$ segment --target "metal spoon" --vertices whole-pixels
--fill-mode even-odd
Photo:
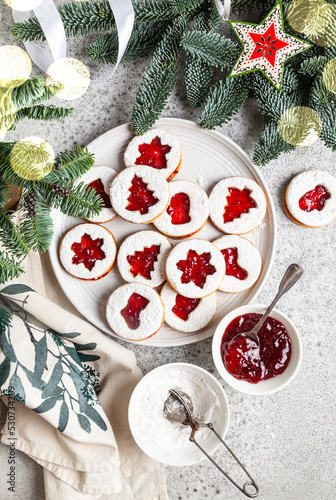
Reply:
[[[228,345],[239,335],[243,335],[251,337],[259,346],[259,340],[258,333],[277,302],[285,293],[289,291],[292,286],[299,280],[302,275],[304,270],[300,265],[296,264],[291,264],[286,271],[284,275],[280,284],[278,292],[270,305],[262,317],[252,330],[248,332],[243,332],[239,333],[232,338]]]
[[[259,492],[259,488],[249,473],[229,447],[222,439],[215,429],[212,423],[201,423],[195,420],[193,416],[193,404],[191,398],[186,393],[172,389],[169,390],[170,394],[164,404],[163,413],[164,417],[173,422],[190,426],[192,430],[189,440],[195,444],[200,450],[223,474],[229,480],[243,493],[250,498],[254,498],[258,496]],[[195,434],[201,427],[208,427],[216,436],[226,448],[233,457],[251,480],[246,482],[242,487],[237,484],[213,459],[201,446],[195,439]],[[250,492],[246,488],[252,487],[254,491]]]

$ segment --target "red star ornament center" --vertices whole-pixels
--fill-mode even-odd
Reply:
[[[260,24],[249,24],[233,21],[228,21],[243,46],[243,50],[235,65],[228,76],[232,77],[254,71],[261,71],[272,84],[280,91],[281,88],[284,64],[287,58],[291,57],[303,50],[309,48],[311,44],[285,33],[284,28],[284,22],[281,2],[278,2],[266,17]]]

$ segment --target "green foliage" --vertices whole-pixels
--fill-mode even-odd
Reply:
[[[137,93],[133,109],[131,126],[133,131],[137,134],[141,135],[152,126],[163,109],[169,96],[173,90],[177,76],[179,56],[181,51],[180,44],[181,37],[187,26],[187,21],[182,15],[173,22],[163,37],[156,50],[150,63],[145,70],[144,76]]]
[[[63,120],[71,116],[74,112],[74,108],[59,108],[52,105],[48,106],[42,105],[37,105],[22,109],[16,113],[15,120],[10,130],[14,129],[19,121],[25,118],[28,118],[36,120],[51,121],[55,121]]]
[[[0,282],[5,282],[12,279],[19,277],[24,271],[21,265],[21,262],[17,260],[14,256],[7,252],[0,252]]]
[[[218,67],[222,69],[229,69],[235,62],[239,54],[239,52],[237,44],[217,33],[214,33],[210,31],[199,31],[194,30],[184,33],[181,42],[183,47],[188,53],[201,60],[208,65],[214,67]]]
[[[289,144],[280,136],[277,125],[273,122],[267,123],[264,129],[259,136],[255,147],[253,159],[257,165],[263,165],[276,158],[283,152],[287,152],[291,151],[295,149],[295,147]]]
[[[248,89],[246,85],[246,77],[243,76],[225,80],[221,80],[211,87],[206,101],[204,105],[200,119],[200,124],[202,128],[209,128],[211,129],[228,121],[239,111],[248,96]]]

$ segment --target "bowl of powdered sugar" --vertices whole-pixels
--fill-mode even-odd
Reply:
[[[161,366],[148,373],[137,385],[130,399],[128,416],[131,432],[138,446],[150,457],[164,464],[178,466],[195,464],[206,458],[193,442],[189,441],[191,430],[190,426],[173,422],[165,418],[163,414],[164,404],[168,397],[170,388],[181,391],[189,395],[193,404],[193,417],[200,422],[213,423],[214,427],[221,437],[225,437],[229,423],[229,408],[226,394],[217,380],[207,371],[195,365],[184,363],[174,363]],[[195,438],[208,454],[212,455],[221,443],[208,428],[202,428],[196,432]]]

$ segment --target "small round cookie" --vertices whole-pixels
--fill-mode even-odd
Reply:
[[[165,212],[153,222],[158,230],[170,237],[178,239],[189,237],[194,235],[200,231],[206,223],[209,216],[209,200],[204,190],[196,184],[189,181],[182,180],[169,183],[171,195],[169,204]]]
[[[248,178],[242,177],[229,177],[218,182],[214,187],[209,197],[210,205],[210,217],[214,225],[223,232],[230,234],[244,234],[250,232],[260,225],[266,213],[266,201],[264,193],[258,184],[254,181]]]
[[[112,182],[117,173],[114,169],[106,166],[94,166],[76,181],[77,186],[81,181],[88,185],[88,189],[94,189],[101,197],[103,199],[104,205],[100,213],[89,218],[85,218],[85,220],[95,223],[106,223],[116,218],[117,214],[112,207],[110,197],[110,190]]]
[[[114,209],[123,219],[133,223],[145,224],[151,222],[161,215],[165,210],[169,202],[170,192],[168,183],[162,174],[150,167],[141,165],[131,167],[122,171],[116,176],[111,185],[110,194],[111,202]]]
[[[126,340],[139,341],[144,340],[152,336],[158,332],[162,325],[164,320],[164,306],[159,294],[149,286],[138,284],[126,284],[115,289],[108,299],[106,307],[106,317],[110,326],[115,333]]]
[[[182,157],[180,146],[175,136],[163,129],[155,128],[150,130],[142,136],[135,136],[129,144],[124,154],[124,163],[127,168],[136,165],[146,165],[158,170],[168,181],[175,177],[180,169]]]
[[[113,234],[103,226],[88,223],[84,223],[76,226],[69,230],[64,236],[61,242],[59,250],[60,260],[63,266],[68,273],[77,278],[90,281],[101,279],[107,275],[112,269],[115,259],[117,251],[117,246]]]
[[[336,177],[328,172],[320,170],[310,170],[300,173],[292,179],[288,185],[284,195],[284,209],[289,218],[298,224],[307,227],[314,228],[324,226],[336,218]]]
[[[161,285],[165,280],[165,264],[168,253],[171,249],[171,245],[167,238],[158,232],[150,230],[139,231],[127,237],[121,245],[118,252],[117,263],[120,274],[125,281],[132,283],[139,283],[153,287]]]
[[[225,273],[225,262],[221,253],[213,244],[208,241],[199,239],[194,239],[181,242],[172,249],[167,258],[166,265],[166,276],[169,283],[174,290],[179,294],[189,298],[201,298],[211,294],[219,287]]]
[[[251,287],[257,280],[260,274],[262,261],[258,249],[248,240],[242,237],[234,235],[225,235],[212,242],[221,252],[225,260],[226,269],[224,278],[218,289],[223,292],[232,293],[238,293]]]
[[[178,294],[166,282],[161,291],[161,297],[163,301],[165,309],[165,321],[170,327],[183,332],[194,332],[199,330],[206,326],[211,320],[216,312],[217,304],[216,292],[213,293],[203,298],[188,298]]]

